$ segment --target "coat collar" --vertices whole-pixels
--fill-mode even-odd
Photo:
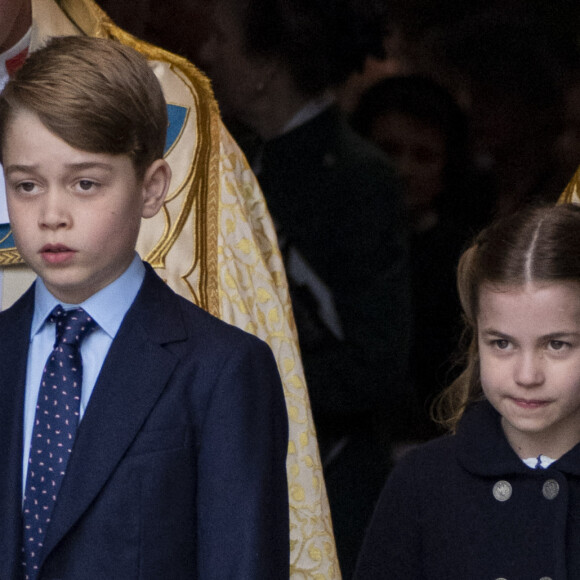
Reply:
[[[509,444],[503,432],[500,421],[501,417],[488,401],[481,401],[470,406],[461,420],[457,432],[457,458],[460,464],[468,471],[476,475],[494,477],[522,474],[530,475],[536,472],[525,465]],[[580,475],[580,443],[554,463],[546,470],[537,470],[537,475],[541,476],[551,469],[577,476]]]

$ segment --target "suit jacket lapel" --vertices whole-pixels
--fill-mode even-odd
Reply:
[[[77,433],[75,445],[45,539],[45,556],[51,551],[82,515],[100,491],[130,446],[165,387],[179,360],[161,344],[183,339],[185,334],[176,302],[168,298],[172,292],[151,270],[147,273],[142,289],[128,313],[112,345]]]
[[[23,415],[27,357],[30,340],[30,328],[34,304],[34,292],[31,288],[12,308],[2,314],[0,320],[0,398],[0,439],[3,449],[0,458],[0,578],[15,578],[20,564],[22,485],[23,435]]]

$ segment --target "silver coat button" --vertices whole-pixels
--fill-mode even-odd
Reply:
[[[559,492],[559,485],[557,481],[553,479],[548,479],[550,480],[545,481],[542,488],[542,492],[544,497],[549,500],[553,500],[558,496]],[[551,580],[548,578],[543,578],[540,580]]]
[[[552,578],[547,576],[543,577],[539,580],[552,580]]]
[[[504,480],[500,480],[494,484],[493,489],[493,495],[496,500],[502,502],[509,500],[512,494],[512,487],[509,482]]]

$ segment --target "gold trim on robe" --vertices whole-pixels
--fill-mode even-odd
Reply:
[[[561,195],[559,199],[559,203],[580,203],[580,166],[576,171],[573,177]]]

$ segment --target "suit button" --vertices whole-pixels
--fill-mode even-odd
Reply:
[[[509,500],[512,494],[512,487],[509,482],[504,480],[500,480],[494,484],[493,489],[493,495],[496,500],[502,502]]]
[[[553,479],[548,479],[550,480],[545,481],[543,485],[542,490],[543,495],[546,499],[551,500],[555,499],[559,493],[559,485],[557,481]],[[551,580],[548,578],[543,578],[540,580]]]

